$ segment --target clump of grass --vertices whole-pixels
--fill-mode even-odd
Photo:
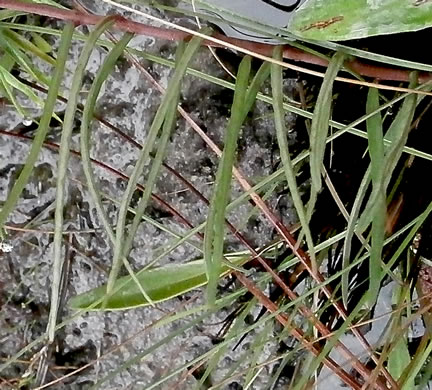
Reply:
[[[396,388],[407,389],[426,384],[430,377],[431,339],[426,330],[416,346],[408,332],[415,319],[431,320],[428,293],[420,290],[417,271],[428,251],[426,243],[432,203],[429,192],[420,192],[418,208],[402,202],[405,198],[416,199],[408,185],[415,170],[432,162],[430,151],[409,143],[411,135],[427,114],[426,97],[431,91],[431,83],[421,83],[414,71],[409,85],[394,87],[365,82],[349,68],[345,53],[395,66],[403,65],[413,70],[431,70],[431,65],[414,63],[325,42],[312,49],[301,45],[306,52],[313,52],[330,61],[326,72],[307,71],[324,79],[312,81],[320,89],[316,96],[301,96],[299,103],[283,94],[283,69],[290,65],[283,61],[283,48],[276,47],[272,58],[248,49],[241,62],[234,82],[211,74],[194,61],[209,30],[204,30],[187,42],[179,42],[175,61],[128,47],[136,25],[129,24],[130,31],[116,41],[109,32],[127,22],[114,17],[103,18],[89,34],[82,33],[70,22],[55,28],[32,24],[29,16],[21,11],[2,10],[0,17],[0,41],[3,51],[0,66],[1,91],[17,112],[27,118],[22,102],[25,97],[42,108],[28,156],[0,211],[0,229],[19,229],[7,221],[19,203],[43,148],[57,148],[59,157],[53,241],[54,248],[50,305],[46,332],[3,360],[0,371],[18,364],[22,356],[35,358],[21,378],[4,378],[6,386],[31,384],[42,390],[68,378],[55,379],[46,376],[52,364],[52,347],[60,330],[90,311],[102,312],[148,307],[156,311],[161,303],[196,290],[196,295],[148,325],[156,331],[176,323],[176,328],[117,366],[111,373],[103,373],[91,388],[101,388],[118,375],[197,328],[214,320],[215,314],[223,310],[232,312],[219,342],[185,362],[177,363],[145,388],[164,388],[170,383],[179,386],[194,377],[194,385],[218,389],[235,380],[251,389],[259,379],[269,388],[275,388],[285,370],[291,370],[291,388],[299,389],[324,380],[326,375],[337,375],[349,387],[359,390],[365,384],[378,389]],[[121,56],[137,65],[139,57],[172,69],[165,91],[147,72],[141,73],[163,94],[130,176],[92,157],[91,124],[102,122],[134,146],[140,145],[97,113],[97,100]],[[85,178],[80,185],[87,189],[113,252],[107,282],[69,300],[68,315],[60,319],[69,270],[63,265],[65,242],[64,212],[68,201],[67,182],[71,156],[77,157]],[[219,159],[209,200],[180,172],[171,171],[209,208],[205,222],[195,226],[182,213],[154,192],[163,167],[171,169],[165,161],[171,135],[182,116]],[[256,102],[272,106],[281,166],[272,175],[253,184],[235,167],[239,136]],[[186,75],[235,91],[221,149],[181,107],[181,91]],[[253,213],[260,213],[278,233],[278,240],[258,249],[230,220],[233,212],[248,203],[253,203]],[[147,223],[171,236],[171,242],[141,270],[135,272],[130,253],[141,225]],[[364,310],[373,310],[384,284],[395,282],[393,310],[387,314],[389,331],[374,345],[357,328],[366,321],[378,321],[372,315],[365,319]],[[355,173],[354,187],[345,188],[343,182],[335,182],[333,147],[344,142],[368,167]],[[288,188],[301,225],[297,234],[284,224],[264,199],[277,197],[276,188]],[[289,150],[285,114],[291,112],[306,120],[305,149],[295,156]],[[95,166],[128,181],[121,199],[115,199],[98,182]],[[147,215],[151,200],[159,202],[181,221],[176,232]],[[99,49],[105,57],[86,96],[82,98],[83,81],[90,55]],[[158,264],[184,243],[200,253],[200,259],[177,264]],[[251,333],[250,343],[238,352],[238,359],[214,381],[212,375],[219,372],[225,355]],[[338,87],[337,81],[350,81],[340,75],[343,70],[355,76],[351,82],[369,91],[362,100]],[[354,118],[337,117],[334,111],[342,98],[354,105],[362,104],[361,115]],[[354,335],[372,364],[372,369],[346,346],[346,334]],[[75,69],[65,67],[71,47],[77,40],[85,42]],[[62,133],[59,145],[46,140],[52,117],[62,122]],[[76,116],[80,115],[80,152],[72,150],[71,142]],[[56,102],[64,101],[63,94],[68,98],[63,121],[55,112]],[[259,31],[264,27],[239,17],[235,23]],[[37,70],[36,59],[52,66],[52,75]],[[240,242],[242,250],[227,250],[227,239]],[[2,131],[2,137],[29,139],[26,135]],[[74,75],[70,86],[61,85],[68,70]],[[259,70],[253,69],[251,55],[262,61]],[[244,191],[238,196],[233,190],[233,178]],[[330,221],[323,217],[326,207],[335,211]],[[108,214],[107,203],[117,211],[114,219]],[[31,2],[34,12],[48,9]],[[206,300],[200,300],[202,285],[207,289]],[[307,98],[315,103],[311,109],[303,104]],[[67,375],[77,376],[84,368],[78,368]],[[351,182],[355,172],[343,172]],[[138,205],[133,206],[134,194],[139,193]],[[337,351],[345,359],[341,362],[334,357]],[[276,37],[277,30],[269,29],[267,33]],[[123,266],[128,274],[119,278]],[[88,362],[88,367],[95,365],[99,359]],[[388,109],[397,113],[389,119]],[[46,100],[40,97],[41,90],[46,92]],[[156,4],[161,9],[177,10]],[[411,293],[417,289],[419,299]],[[105,354],[116,351],[120,344]],[[139,331],[129,341],[139,337]]]

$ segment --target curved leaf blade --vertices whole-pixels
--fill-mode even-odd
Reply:
[[[69,306],[74,309],[103,310],[112,310],[127,309],[142,306],[149,306],[150,302],[157,303],[165,301],[178,296],[207,284],[206,265],[203,260],[198,260],[186,263],[164,266],[142,271],[136,274],[136,278],[145,290],[151,301],[149,301],[143,296],[142,291],[130,275],[123,277],[117,279],[113,287],[113,292],[110,297],[106,297],[106,285],[101,286],[79,295],[72,297],[69,301]],[[244,262],[245,258],[236,257],[232,259],[233,265],[238,265]],[[230,269],[228,265],[222,265],[220,276],[226,275]],[[105,306],[101,305],[105,299]]]

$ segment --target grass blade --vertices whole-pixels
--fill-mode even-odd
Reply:
[[[49,80],[42,71],[35,67],[30,59],[27,55],[27,50],[24,52],[18,49],[19,46],[21,46],[21,42],[15,39],[11,39],[11,34],[12,32],[12,37],[16,37],[17,33],[13,32],[8,29],[2,28],[4,29],[0,29],[0,39],[1,45],[3,50],[7,53],[30,75],[36,80],[37,80],[43,84],[47,85],[49,84]],[[56,61],[51,57],[51,61],[47,62],[52,64]]]
[[[150,199],[153,187],[156,181],[167,149],[170,136],[175,127],[180,97],[180,90],[181,84],[179,83],[169,91],[171,96],[167,104],[166,115],[158,142],[156,155],[154,156],[151,169],[146,181],[145,189],[136,210],[136,214],[130,227],[129,234],[126,240],[124,252],[124,256],[127,257],[132,246],[133,241],[146,208]],[[177,47],[176,58],[177,66],[186,69],[192,59],[197,47],[191,47],[189,54],[184,53],[184,42]]]
[[[80,139],[81,151],[81,157],[83,165],[83,170],[86,177],[89,190],[99,216],[110,241],[114,244],[115,240],[115,236],[107,215],[103,206],[101,194],[97,187],[92,168],[91,169],[90,146],[90,124],[93,118],[96,101],[104,82],[110,74],[118,59],[122,54],[133,35],[127,32],[123,37],[114,47],[107,56],[97,73],[95,79],[89,92],[88,97],[83,112],[83,116],[81,126],[81,135]],[[151,299],[146,293],[143,287],[140,283],[126,258],[122,259],[131,277],[141,291],[144,298],[152,304]]]
[[[379,201],[380,191],[386,192],[394,170],[399,160],[407,141],[417,102],[417,95],[410,94],[405,99],[399,111],[386,134],[385,140],[392,142],[387,148],[385,153],[384,168],[381,172],[382,189],[378,187],[373,188],[363,213],[358,223],[358,230],[361,234],[370,223],[376,210]],[[414,87],[416,83],[416,74],[414,73],[410,87]]]
[[[188,66],[196,51],[199,47],[201,42],[201,38],[193,37],[188,45],[177,67],[153,121],[144,147],[141,152],[137,162],[131,175],[118,212],[116,235],[112,266],[107,285],[107,297],[112,291],[117,277],[120,270],[123,257],[127,257],[130,246],[131,240],[129,239],[126,247],[125,242],[125,231],[126,219],[128,208],[140,176],[152,150],[160,129],[164,121],[171,103],[176,94]],[[148,195],[145,192],[140,203],[140,208],[135,216],[135,220],[140,220],[146,204]],[[146,192],[151,191],[151,186],[146,185]],[[132,230],[129,237],[133,237]]]
[[[93,171],[91,167],[90,148],[90,126],[93,119],[94,111],[97,98],[104,82],[109,75],[117,60],[120,56],[133,35],[125,34],[119,42],[107,56],[97,73],[89,92],[83,112],[82,117],[80,133],[81,161],[82,159],[83,170],[87,180],[87,185],[97,211],[106,231],[109,236],[113,233],[109,223],[109,219],[103,207],[101,195],[96,183]]]
[[[60,281],[62,270],[63,215],[66,196],[66,187],[68,163],[70,154],[70,145],[77,103],[87,64],[97,40],[102,33],[114,23],[113,17],[102,20],[91,33],[80,55],[73,79],[68,102],[65,113],[64,122],[60,145],[56,193],[55,228],[54,241],[53,268],[53,277],[51,291],[51,304],[47,328],[48,338],[51,343],[54,339],[59,300]]]
[[[308,246],[312,264],[315,264],[315,257],[314,246],[311,232],[309,228],[309,221],[306,214],[299,190],[297,185],[296,174],[290,155],[287,137],[287,131],[285,125],[285,112],[283,108],[283,93],[282,88],[283,84],[282,69],[278,64],[271,64],[271,79],[273,99],[273,103],[274,117],[277,137],[280,153],[282,163],[292,200],[299,218],[306,240]],[[282,48],[279,46],[274,49],[274,55],[277,60],[282,60]]]
[[[316,192],[320,192],[322,185],[322,181],[321,174],[326,142],[328,131],[332,101],[332,96],[333,84],[338,72],[342,66],[345,58],[345,54],[341,52],[337,52],[332,58],[327,69],[317,100],[313,115],[311,126],[310,143],[310,166],[312,182],[312,189]]]
[[[373,304],[376,300],[378,296],[381,278],[382,269],[381,264],[385,235],[386,213],[386,196],[382,181],[384,169],[384,147],[383,136],[382,119],[380,114],[376,114],[367,120],[368,146],[371,163],[370,164],[370,172],[372,183],[372,188],[377,190],[378,196],[376,210],[373,217],[371,234],[372,238],[369,263],[369,304]],[[379,92],[375,89],[370,89],[369,92],[366,105],[366,112],[369,113],[373,112],[379,108]],[[348,288],[348,284],[344,286],[346,295]],[[349,281],[345,280],[346,284]]]
[[[69,50],[73,32],[73,25],[69,23],[64,28],[58,51],[57,60],[50,86],[44,106],[44,110],[29,153],[23,168],[20,174],[6,200],[0,212],[0,230],[2,229],[5,222],[17,203],[20,196],[30,177],[37,160],[38,156],[47,133],[49,129],[49,124],[53,114],[58,92],[62,79],[66,61]]]
[[[31,53],[46,62],[52,65],[55,65],[55,59],[49,55],[43,50],[39,47],[24,37],[17,33],[13,31],[8,29],[4,29],[2,33],[23,49],[25,53]],[[42,39],[39,35],[35,34],[32,36],[38,43],[43,44],[44,41],[46,46],[48,45],[47,50],[49,46],[44,39],[42,42],[41,40]],[[43,74],[39,71],[38,72],[39,74]]]
[[[205,231],[204,246],[204,250],[208,281],[207,292],[207,299],[210,306],[214,305],[216,298],[216,291],[220,273],[223,254],[225,219],[225,214],[230,194],[232,172],[237,146],[237,142],[241,127],[244,121],[245,101],[251,65],[251,59],[247,56],[242,61],[240,65],[237,77],[234,99],[231,110],[231,116],[226,130],[224,147],[216,178],[215,189],[212,198]]]

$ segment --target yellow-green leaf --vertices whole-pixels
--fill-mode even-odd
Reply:
[[[188,263],[171,265],[141,271],[136,274],[138,280],[153,303],[157,303],[170,299],[207,284],[206,267],[204,260],[197,260]],[[73,297],[69,302],[69,306],[74,309],[102,310],[102,302],[105,298],[106,300],[103,310],[112,310],[125,309],[149,305],[150,303],[143,295],[141,290],[130,275],[116,280],[113,289],[113,294],[106,299],[106,294],[106,285],[91,290],[85,293]],[[231,260],[234,266],[241,264],[245,261],[245,258],[236,257]],[[224,276],[228,273],[230,268],[223,263],[220,276]]]

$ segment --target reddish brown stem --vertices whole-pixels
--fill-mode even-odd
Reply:
[[[194,227],[186,218],[168,203],[156,194],[152,193],[151,195],[152,199],[162,205],[170,214],[179,219],[182,223],[190,228]],[[130,178],[115,168],[108,165],[100,161],[91,158],[91,162],[108,171],[121,178],[127,182]],[[6,135],[4,136],[14,137],[30,141],[34,139],[28,136],[7,131],[0,129],[0,135]],[[55,143],[49,142],[44,142],[44,146],[57,150],[59,149],[59,145]],[[81,153],[75,150],[70,150],[70,154],[80,157]],[[144,186],[137,184],[137,188],[140,192],[144,192]],[[196,233],[200,235],[202,233]]]
[[[70,21],[78,25],[94,25],[100,22],[105,16],[94,15],[74,10],[62,9],[44,4],[26,3],[15,0],[0,0],[0,6],[8,9],[41,15],[61,20]],[[137,34],[150,36],[156,38],[175,41],[181,41],[190,38],[189,34],[182,31],[152,26],[130,20],[118,15],[114,27],[118,30]],[[380,80],[405,81],[409,81],[410,70],[400,69],[363,63],[356,59],[350,61],[346,64],[351,69],[360,75]],[[318,56],[303,51],[285,44],[283,54],[286,59],[325,67],[329,64],[327,60]],[[220,34],[214,34],[214,37],[220,40],[252,51],[264,55],[271,56],[274,45],[252,42],[233,38],[229,38]],[[423,71],[419,76],[419,82],[422,83],[432,79],[432,74]],[[222,46],[213,42],[204,40],[202,44],[208,46],[219,47]]]

